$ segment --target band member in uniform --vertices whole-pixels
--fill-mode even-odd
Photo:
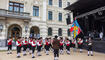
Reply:
[[[52,49],[52,41],[51,36],[49,39],[48,37],[49,43],[50,41],[49,45],[49,49]]]
[[[37,41],[37,55],[40,56],[41,56],[40,51],[41,53],[42,41],[40,37]]]
[[[65,45],[66,43],[66,48],[67,52],[66,50],[67,54],[71,55],[70,54],[70,44],[71,44],[68,38],[66,38]]]
[[[35,58],[34,54],[36,45],[36,41],[35,40],[37,39],[33,38],[32,41],[32,45],[31,43],[32,47],[32,58]]]
[[[26,38],[22,41],[23,45],[23,56],[26,56],[26,51],[28,42],[27,41],[27,37],[24,37]]]
[[[45,43],[46,55],[49,55],[49,52],[50,42],[48,38],[46,38],[45,42],[44,45]]]
[[[72,40],[72,45],[74,53],[76,50],[76,40],[74,40],[76,39]]]
[[[64,54],[63,53],[64,42],[62,37],[60,37],[60,54]]]
[[[93,44],[92,41],[91,37],[89,37],[88,44],[88,56],[89,56],[91,52],[91,56],[93,56],[92,45]]]
[[[13,41],[11,37],[7,40],[8,46],[8,53],[6,54],[12,54],[12,41]]]
[[[78,39],[78,48],[80,49],[80,53],[82,53],[83,41],[83,39],[79,38]]]
[[[59,54],[60,42],[57,38],[59,37],[57,36],[55,36],[53,43],[52,43],[54,51],[54,60],[58,60],[59,56]]]
[[[22,43],[20,39],[20,37],[19,37],[16,42],[17,50],[17,58],[20,58],[21,49]]]
[[[43,39],[44,38],[40,37],[41,45],[41,50],[42,52],[43,48],[44,43],[43,45]]]
[[[31,50],[32,46],[31,44],[32,42],[32,38],[30,38],[29,41],[29,52],[31,55],[32,52],[32,48]]]
[[[54,39],[55,38],[51,38],[50,43],[51,44],[50,49],[52,52],[54,51],[52,46]]]

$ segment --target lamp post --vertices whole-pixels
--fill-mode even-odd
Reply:
[[[0,24],[0,29],[1,33],[3,29],[3,25],[1,24]]]

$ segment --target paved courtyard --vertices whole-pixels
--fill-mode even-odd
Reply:
[[[75,52],[71,51],[71,55],[67,55],[65,52],[64,55],[60,55],[60,56],[59,60],[105,60],[105,54],[94,52],[94,56],[87,56],[87,51],[83,50],[85,51],[82,53],[77,52],[79,51]],[[50,51],[50,55],[45,55],[44,51],[40,52],[42,53],[42,56],[39,57],[38,55],[37,57],[35,53],[36,58],[34,58],[34,59],[30,57],[32,56],[28,54],[27,56],[23,56],[21,52],[21,58],[16,58],[16,50],[15,52],[14,50],[12,55],[8,55],[5,53],[7,53],[5,50],[4,52],[0,52],[0,60],[54,60],[53,55],[52,51],[51,53]]]

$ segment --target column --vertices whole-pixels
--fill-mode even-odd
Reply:
[[[0,24],[4,25],[3,26],[3,30],[1,31],[0,32],[0,47],[2,47],[6,46],[7,34],[7,29],[4,21],[0,21],[1,23]]]
[[[44,25],[40,26],[40,37],[46,38],[47,36],[47,28],[46,24],[42,24]]]
[[[47,6],[46,0],[43,0],[43,19],[42,17],[43,21],[46,21],[46,18]]]

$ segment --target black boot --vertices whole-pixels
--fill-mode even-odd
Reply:
[[[35,58],[35,56],[31,57],[34,58]]]
[[[17,58],[20,58],[22,56],[17,56]]]

